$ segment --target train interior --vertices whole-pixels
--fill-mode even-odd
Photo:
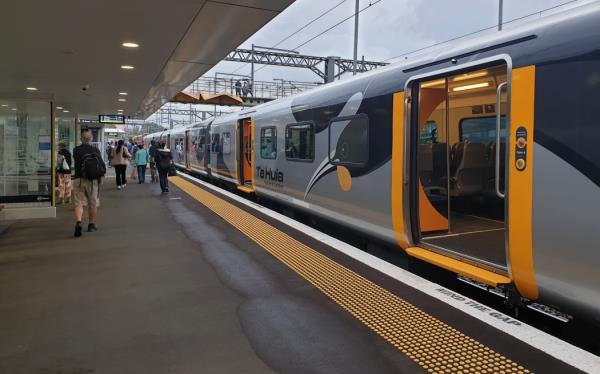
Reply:
[[[505,215],[503,198],[505,175],[506,95],[505,85],[498,90],[498,86],[505,82],[507,77],[507,66],[502,65],[422,82],[419,86],[418,109],[418,141],[417,166],[419,185],[418,209],[421,240],[424,245],[451,252],[458,256],[501,269],[506,268],[505,242]],[[497,128],[500,128],[500,156],[497,164]]]

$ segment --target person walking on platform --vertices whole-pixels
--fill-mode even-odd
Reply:
[[[62,139],[58,144],[59,150],[58,150],[56,167],[59,180],[59,195],[58,204],[69,203],[71,199],[71,191],[72,187],[71,178],[72,156],[66,146],[66,142]]]
[[[155,158],[157,150],[156,142],[153,140],[151,140],[149,149],[148,150],[149,156],[149,160],[151,175],[151,182],[158,182],[158,179],[156,167]]]
[[[109,142],[108,141],[105,150],[106,155],[108,162],[108,167],[111,167],[112,149],[111,143]]]
[[[147,164],[149,160],[149,153],[144,147],[143,143],[138,146],[138,149],[135,155],[135,164],[137,165],[138,181],[139,184],[145,183],[145,177]]]
[[[162,192],[165,193],[169,192],[168,174],[171,167],[172,159],[170,149],[166,148],[165,142],[161,142],[161,146],[157,150],[155,158],[155,162],[158,170],[160,185]]]
[[[91,145],[92,135],[90,131],[84,131],[81,136],[82,144],[73,149],[74,167],[73,195],[74,205],[74,214],[76,221],[74,237],[80,237],[82,234],[82,222],[83,210],[87,205],[88,211],[88,232],[96,231],[95,219],[100,202],[98,198],[101,179],[105,174],[106,170],[106,166],[103,161],[101,153],[99,149]]]
[[[123,140],[119,140],[116,147],[112,150],[112,163],[115,169],[116,177],[116,185],[119,190],[126,186],[126,172],[128,161],[132,157],[128,150],[125,146]]]
[[[137,171],[137,164],[135,161],[135,156],[137,152],[138,148],[139,149],[137,144],[133,143],[133,144],[130,151],[131,157],[131,168],[130,179],[134,180],[138,178]]]

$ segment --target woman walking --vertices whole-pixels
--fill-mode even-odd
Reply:
[[[66,147],[66,142],[62,139],[58,144],[59,149],[57,156],[57,162],[56,166],[59,179],[59,193],[58,204],[69,203],[71,198],[71,177],[72,159],[72,155]]]
[[[155,159],[155,163],[158,169],[160,186],[163,193],[169,192],[168,174],[171,167],[172,159],[170,149],[165,148],[165,142],[161,142],[160,146],[156,153]]]
[[[126,172],[128,161],[132,157],[128,150],[124,145],[123,140],[119,140],[116,147],[112,150],[112,164],[115,168],[117,188],[120,190],[126,186]]]
[[[144,148],[144,144],[140,144],[136,153],[135,154],[135,164],[137,165],[138,183],[140,184],[145,183],[145,176],[147,164],[149,160],[149,155],[148,151]]]

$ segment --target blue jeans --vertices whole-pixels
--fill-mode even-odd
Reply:
[[[137,166],[138,178],[139,183],[143,183],[145,182],[146,164],[142,165],[139,165]]]
[[[166,169],[160,169],[159,167],[158,171],[159,175],[159,180],[161,189],[163,192],[167,189],[169,188],[168,175],[168,170]]]

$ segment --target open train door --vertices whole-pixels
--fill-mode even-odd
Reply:
[[[405,143],[396,150],[398,162],[394,169],[400,168],[396,184],[404,193],[395,200],[403,213],[396,226],[404,229],[398,241],[408,247],[407,252],[413,256],[493,286],[514,282],[521,294],[527,297],[537,296],[534,286],[531,241],[531,161],[532,151],[528,146],[533,138],[534,67],[512,69],[510,58],[502,56],[413,77],[407,83],[405,92],[395,98],[395,114],[403,99],[404,132],[395,131],[395,135]]]
[[[254,193],[254,145],[253,147],[254,139],[254,124],[251,118],[247,118],[239,121],[238,126],[239,131],[238,150],[238,174],[239,182],[238,189],[244,192],[250,193]]]

